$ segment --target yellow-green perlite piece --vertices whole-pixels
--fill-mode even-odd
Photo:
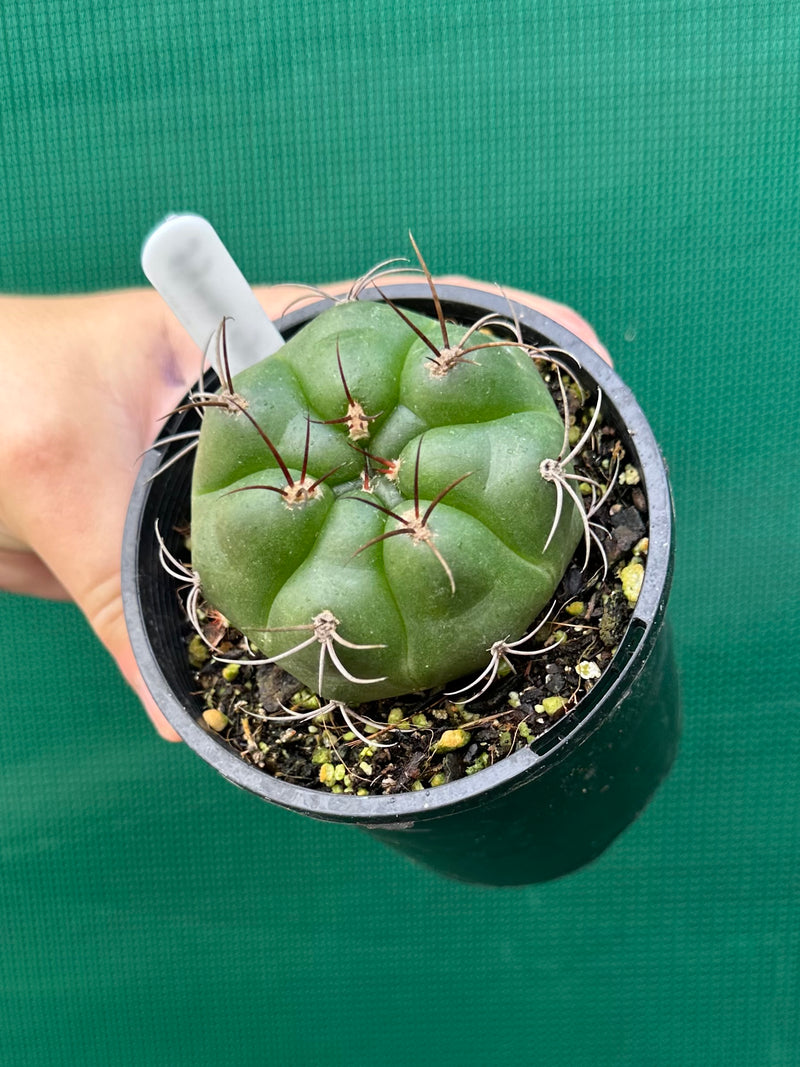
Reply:
[[[637,602],[641,589],[644,577],[644,566],[639,562],[635,560],[629,563],[619,571],[619,576],[621,580],[623,593],[628,601],[633,605]]]
[[[226,715],[219,708],[213,707],[205,710],[202,715],[203,719],[208,727],[216,732],[222,732],[230,723]]]
[[[564,493],[559,518],[557,488],[540,475],[541,461],[560,456],[565,426],[527,348],[486,335],[448,324],[448,345],[444,345],[441,322],[375,301],[353,300],[333,305],[293,336],[281,350],[237,375],[220,390],[217,406],[207,406],[197,451],[192,491],[192,559],[204,596],[260,650],[326,699],[357,703],[437,686],[486,665],[493,641],[519,638],[551,598],[582,533],[581,519],[571,499]]]
[[[434,751],[439,752],[447,752],[456,750],[461,748],[468,744],[470,740],[470,734],[468,730],[460,729],[453,729],[445,730],[434,746]]]

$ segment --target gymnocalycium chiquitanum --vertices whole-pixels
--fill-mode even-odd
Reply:
[[[551,598],[582,536],[592,536],[589,518],[571,481],[571,462],[595,425],[570,449],[567,428],[533,360],[541,354],[521,341],[515,323],[490,316],[468,328],[446,322],[430,275],[420,256],[438,315],[432,319],[384,302],[359,299],[360,286],[312,320],[279,351],[230,379],[223,322],[219,336],[222,389],[216,394],[199,393],[190,399],[204,414],[194,465],[191,527],[193,597],[201,595],[245,635],[256,654],[283,667],[325,700],[348,705],[440,686],[476,670],[486,673],[508,654],[523,655],[520,640]],[[378,287],[374,272],[364,278]]]

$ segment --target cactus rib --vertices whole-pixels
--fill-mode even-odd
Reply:
[[[380,541],[399,535],[408,534],[414,543],[424,543],[429,547],[444,569],[449,581],[453,596],[456,590],[452,571],[441,553],[433,543],[434,533],[427,524],[433,511],[446,495],[473,473],[467,472],[456,479],[438,493],[422,515],[420,515],[419,480],[419,468],[422,437],[419,438],[415,462],[414,485],[414,511],[402,515],[372,500],[361,497],[354,497],[401,523],[401,527],[385,532],[371,539],[359,548],[354,555],[359,554]]]
[[[336,349],[337,363],[341,380],[347,401],[347,413],[342,417],[323,420],[311,420],[320,421],[325,425],[332,425],[343,424],[347,426],[349,440],[354,441],[361,440],[369,437],[369,423],[379,418],[384,413],[381,411],[372,415],[367,415],[362,406],[351,394],[342,366],[339,343],[337,339]]]

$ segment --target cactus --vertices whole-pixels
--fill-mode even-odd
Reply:
[[[192,570],[205,598],[244,633],[253,648],[326,699],[351,705],[443,685],[471,671],[490,671],[497,656],[515,647],[550,600],[582,536],[592,532],[571,484],[564,423],[531,354],[510,325],[488,318],[468,328],[446,322],[433,289],[438,318],[432,319],[384,302],[354,298],[333,304],[288,341],[280,351],[230,379],[223,357],[220,393],[198,395],[192,402],[205,409],[192,485]],[[224,323],[219,342],[224,357]]]

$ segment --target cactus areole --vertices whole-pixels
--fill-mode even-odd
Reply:
[[[332,305],[295,334],[280,351],[243,371],[206,402],[192,485],[192,562],[205,598],[245,634],[256,653],[275,661],[327,700],[355,703],[427,689],[486,666],[493,642],[518,639],[551,599],[582,535],[577,505],[542,475],[542,464],[563,454],[564,422],[538,372],[530,349],[497,324],[467,329],[379,302],[355,299]]]

